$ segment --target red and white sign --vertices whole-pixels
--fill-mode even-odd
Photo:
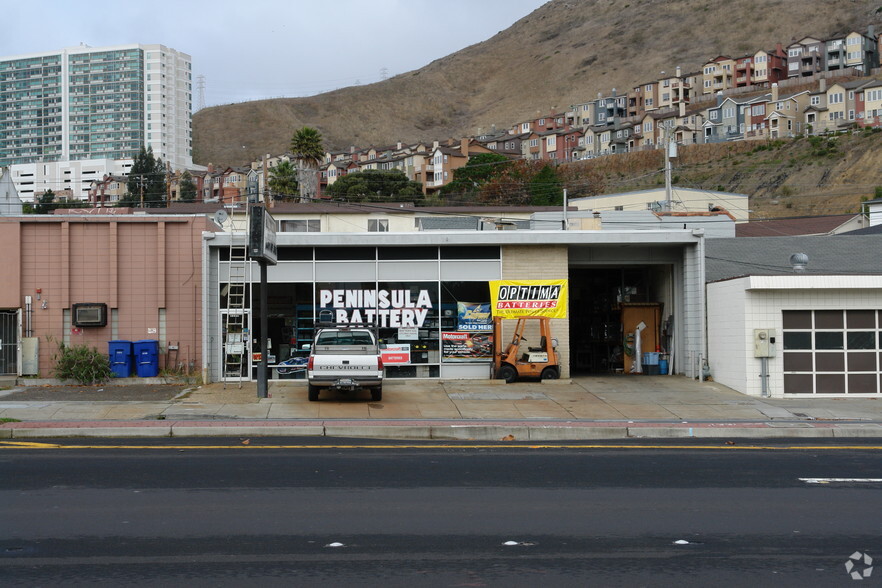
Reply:
[[[381,357],[384,365],[401,364],[410,364],[410,344],[387,344],[385,348],[381,350]]]

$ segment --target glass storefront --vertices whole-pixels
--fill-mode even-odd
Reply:
[[[381,247],[280,249],[278,266],[271,268],[267,290],[268,359],[272,378],[304,378],[305,370],[286,368],[283,363],[307,356],[316,323],[368,324],[377,326],[387,378],[440,378],[445,365],[458,370],[484,368],[488,374],[492,355],[492,327],[489,310],[490,296],[488,280],[498,278],[500,248]],[[251,286],[252,346],[252,378],[256,378],[256,368],[260,355],[260,289],[256,274]],[[314,276],[314,281],[282,281],[278,278]],[[345,276],[349,279],[325,279],[331,276]]]

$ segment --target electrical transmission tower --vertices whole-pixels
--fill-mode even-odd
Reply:
[[[201,74],[197,76],[196,82],[197,92],[197,96],[196,111],[198,111],[205,108],[205,76]]]

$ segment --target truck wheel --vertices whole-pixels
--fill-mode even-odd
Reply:
[[[558,368],[554,367],[546,367],[541,373],[541,380],[551,380],[558,379],[560,375]]]
[[[498,378],[505,380],[506,383],[514,383],[517,379],[517,371],[512,365],[508,364],[503,364],[500,368],[498,372]]]
[[[382,387],[370,388],[371,400],[374,402],[378,402],[382,400]]]
[[[308,400],[312,402],[313,401],[318,401],[319,397],[320,388],[311,384],[308,384]]]

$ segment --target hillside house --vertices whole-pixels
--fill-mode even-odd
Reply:
[[[727,90],[734,87],[734,76],[735,60],[727,56],[722,55],[716,57],[705,64],[702,69],[702,90],[703,94],[710,94]]]
[[[805,37],[792,43],[787,46],[787,57],[788,78],[799,77],[810,77],[824,70],[823,47],[823,41],[813,37]]]
[[[119,202],[127,192],[127,187],[128,177],[121,175],[105,174],[103,178],[99,180],[93,180],[88,193],[88,200],[92,206],[97,207],[112,206]]]

